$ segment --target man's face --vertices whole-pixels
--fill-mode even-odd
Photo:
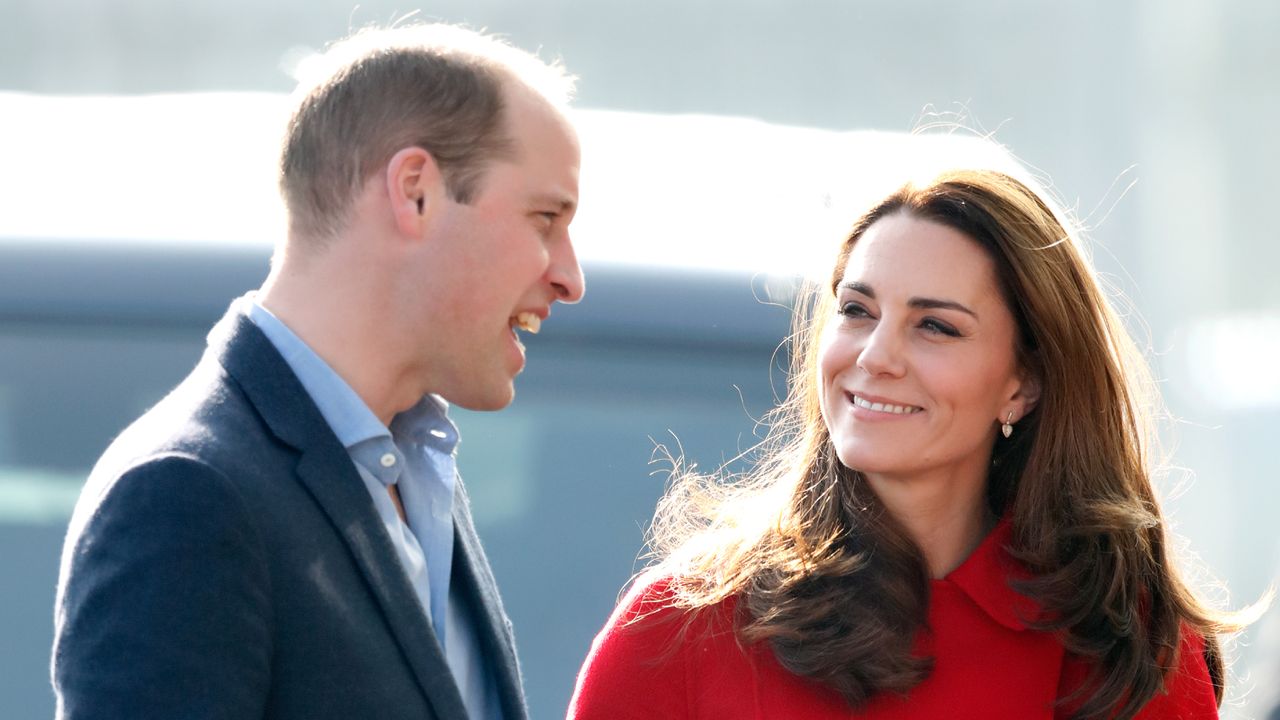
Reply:
[[[515,158],[490,164],[481,181],[479,191],[468,205],[445,200],[432,225],[432,242],[440,243],[433,255],[439,266],[434,287],[424,288],[424,300],[439,316],[432,318],[437,335],[421,339],[420,357],[426,362],[427,391],[437,393],[456,405],[479,410],[499,409],[512,402],[515,376],[525,367],[524,348],[517,336],[516,325],[538,324],[547,318],[553,301],[578,302],[584,291],[584,281],[568,232],[578,201],[579,149],[576,136],[565,117],[523,87],[508,87],[507,123],[516,147]]]

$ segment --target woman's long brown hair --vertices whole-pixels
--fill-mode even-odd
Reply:
[[[1208,665],[1220,703],[1225,681],[1218,636],[1241,628],[1234,616],[1207,608],[1183,581],[1173,563],[1167,529],[1151,483],[1152,414],[1159,404],[1144,360],[1108,302],[1077,241],[1036,193],[1012,177],[997,172],[968,170],[946,173],[926,185],[906,185],[860,217],[842,245],[830,284],[798,304],[787,398],[769,417],[769,433],[746,475],[727,479],[677,469],[652,525],[650,548],[672,580],[675,605],[695,609],[738,597],[738,631],[744,643],[768,642],[784,668],[836,689],[856,709],[878,692],[906,693],[929,674],[932,661],[912,654],[912,639],[926,619],[929,587],[923,555],[887,512],[859,473],[843,466],[836,457],[819,408],[816,362],[818,338],[835,311],[834,292],[854,243],[880,218],[901,212],[964,232],[987,251],[1021,335],[1016,350],[1021,366],[1042,380],[1040,401],[1010,439],[998,438],[987,483],[992,511],[1012,519],[1012,553],[1033,576],[1014,587],[1038,602],[1048,619],[1032,627],[1058,634],[1068,651],[1091,661],[1097,672],[1072,703],[1075,718],[1131,717],[1162,688],[1164,679],[1176,664],[1184,624],[1204,637]]]

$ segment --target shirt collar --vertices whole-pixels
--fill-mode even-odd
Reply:
[[[1019,631],[1028,629],[1028,623],[1042,618],[1041,608],[1034,600],[1014,590],[1010,582],[1030,578],[1030,573],[1008,552],[1012,542],[1012,526],[1009,518],[1002,519],[964,562],[940,581],[950,583],[966,595],[995,621],[1012,630]]]
[[[437,395],[428,394],[412,407],[396,415],[392,420],[390,429],[392,434],[398,441],[402,439],[413,444],[425,446],[437,452],[448,455],[454,454],[459,441],[459,433],[457,428],[447,415],[448,403]]]
[[[252,292],[238,300],[247,315],[264,333],[284,358],[316,405],[341,444],[349,450],[354,446],[368,440],[381,437],[390,438],[392,433],[373,413],[355,391],[321,358],[300,338],[273,314],[256,301]]]

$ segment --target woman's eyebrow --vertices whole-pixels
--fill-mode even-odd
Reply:
[[[959,302],[941,299],[920,297],[913,297],[908,302],[908,306],[917,309],[947,309],[959,311],[967,314],[979,320],[977,313]],[[872,299],[876,298],[874,290],[870,285],[860,281],[847,281],[841,283],[839,287],[853,291]]]
[[[913,297],[908,302],[909,307],[920,309],[949,309],[959,311],[967,314],[971,316],[975,319],[979,319],[977,313],[959,302],[932,298]]]
[[[875,300],[875,292],[870,286],[865,283],[858,281],[848,281],[840,283],[838,287],[854,291],[864,295]]]

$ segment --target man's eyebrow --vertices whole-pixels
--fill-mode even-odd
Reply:
[[[908,302],[909,307],[917,309],[947,309],[959,311],[967,314],[979,320],[977,313],[961,303],[949,300],[931,298],[913,297]],[[857,292],[871,299],[875,299],[875,292],[868,284],[857,281],[842,282],[839,287]]]
[[[572,210],[576,207],[576,202],[567,196],[558,194],[552,194],[540,195],[535,197],[535,203],[540,204],[557,205],[559,213],[565,213]]]

